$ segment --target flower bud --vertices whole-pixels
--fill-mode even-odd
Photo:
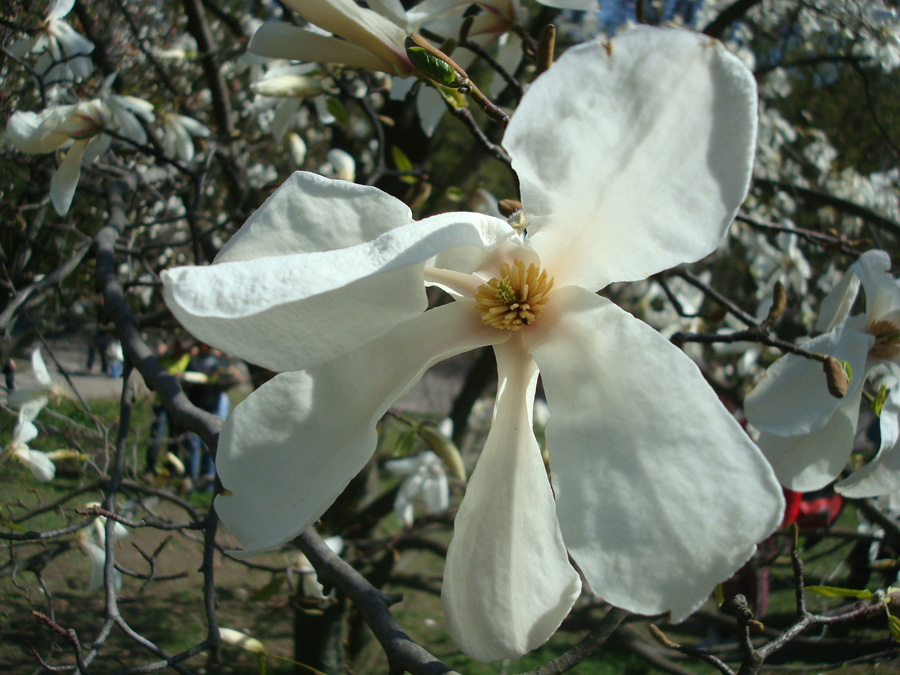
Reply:
[[[782,316],[786,307],[787,298],[785,289],[783,285],[780,281],[776,281],[773,291],[773,301],[768,313],[766,321],[771,322],[776,320]]]
[[[846,393],[849,383],[846,370],[843,364],[835,358],[828,356],[823,363],[823,367],[826,377],[827,387],[830,394],[836,398],[843,398]]]
[[[546,71],[551,67],[554,57],[556,30],[554,24],[547,24],[542,30],[539,37],[536,56],[536,69],[535,78]]]
[[[431,79],[440,84],[454,89],[469,86],[471,83],[466,72],[447,55],[418,34],[412,33],[406,39],[405,44],[408,58],[417,69]]]
[[[517,200],[507,199],[499,200],[497,204],[500,213],[505,217],[509,217],[517,211],[521,211],[523,207],[521,202]]]
[[[450,438],[439,431],[429,426],[422,425],[417,428],[418,434],[429,446],[435,454],[439,456],[451,473],[462,481],[466,481],[466,473],[462,458],[459,450]]]

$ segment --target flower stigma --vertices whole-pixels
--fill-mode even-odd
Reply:
[[[549,293],[553,286],[553,278],[533,263],[529,264],[527,268],[523,261],[516,259],[511,267],[507,262],[501,266],[499,277],[495,277],[485,284],[479,286],[474,296],[483,323],[504,330],[518,330],[527,325],[531,325],[543,311]]]
[[[886,360],[896,360],[900,355],[900,327],[887,320],[877,320],[869,323],[866,330],[871,335],[875,338],[875,342],[869,352],[870,356],[877,359]]]

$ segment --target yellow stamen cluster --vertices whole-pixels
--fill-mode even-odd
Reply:
[[[488,283],[480,285],[474,296],[483,323],[499,329],[516,330],[533,323],[543,310],[549,293],[553,286],[553,279],[533,263],[526,266],[523,261],[516,259],[511,267],[507,262],[501,266],[499,278],[494,276]]]
[[[871,335],[875,337],[875,342],[870,350],[869,355],[874,358],[885,360],[896,360],[900,355],[900,327],[887,320],[877,320],[870,323],[867,328],[867,332]]]

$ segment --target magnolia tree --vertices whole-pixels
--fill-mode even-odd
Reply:
[[[897,69],[900,65],[900,9],[880,0],[605,1],[327,0],[240,1],[51,0],[48,6],[17,2],[2,16],[2,299],[0,355],[8,373],[3,462],[4,589],[18,645],[3,656],[14,667],[81,672],[227,671],[288,661],[287,670],[438,673],[525,658],[515,669],[562,673],[586,658],[621,659],[602,645],[611,637],[661,669],[681,674],[686,657],[724,673],[756,673],[770,656],[824,663],[897,657],[900,591],[891,586],[900,564],[900,287],[890,271],[900,229]],[[123,346],[122,390],[111,421],[59,382],[70,373],[54,352],[59,337],[100,332]],[[228,414],[184,394],[199,384],[228,389],[226,359],[246,362],[254,389]],[[432,366],[447,361],[453,395],[445,407],[408,412],[408,394]],[[160,595],[191,625],[162,628],[145,616],[150,598]],[[171,346],[191,339],[222,352],[214,373]],[[67,601],[60,564],[83,568],[83,585]],[[422,635],[417,608],[435,606],[437,631]],[[215,474],[201,475],[199,437],[215,458]],[[272,612],[292,627],[292,650],[281,645]],[[173,450],[154,459],[167,418]],[[16,389],[12,356],[32,378]],[[826,558],[826,569],[804,574],[804,559]],[[167,584],[186,577],[188,592],[165,595]],[[155,398],[153,429],[146,417],[148,388]],[[790,599],[773,611],[780,588]],[[143,558],[127,558],[128,539]]]

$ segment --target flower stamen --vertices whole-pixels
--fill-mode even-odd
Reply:
[[[543,310],[549,293],[553,286],[553,279],[532,262],[526,267],[525,262],[515,259],[512,266],[505,262],[501,267],[499,277],[495,277],[485,284],[480,285],[474,296],[483,323],[503,330],[518,330],[533,323]]]

